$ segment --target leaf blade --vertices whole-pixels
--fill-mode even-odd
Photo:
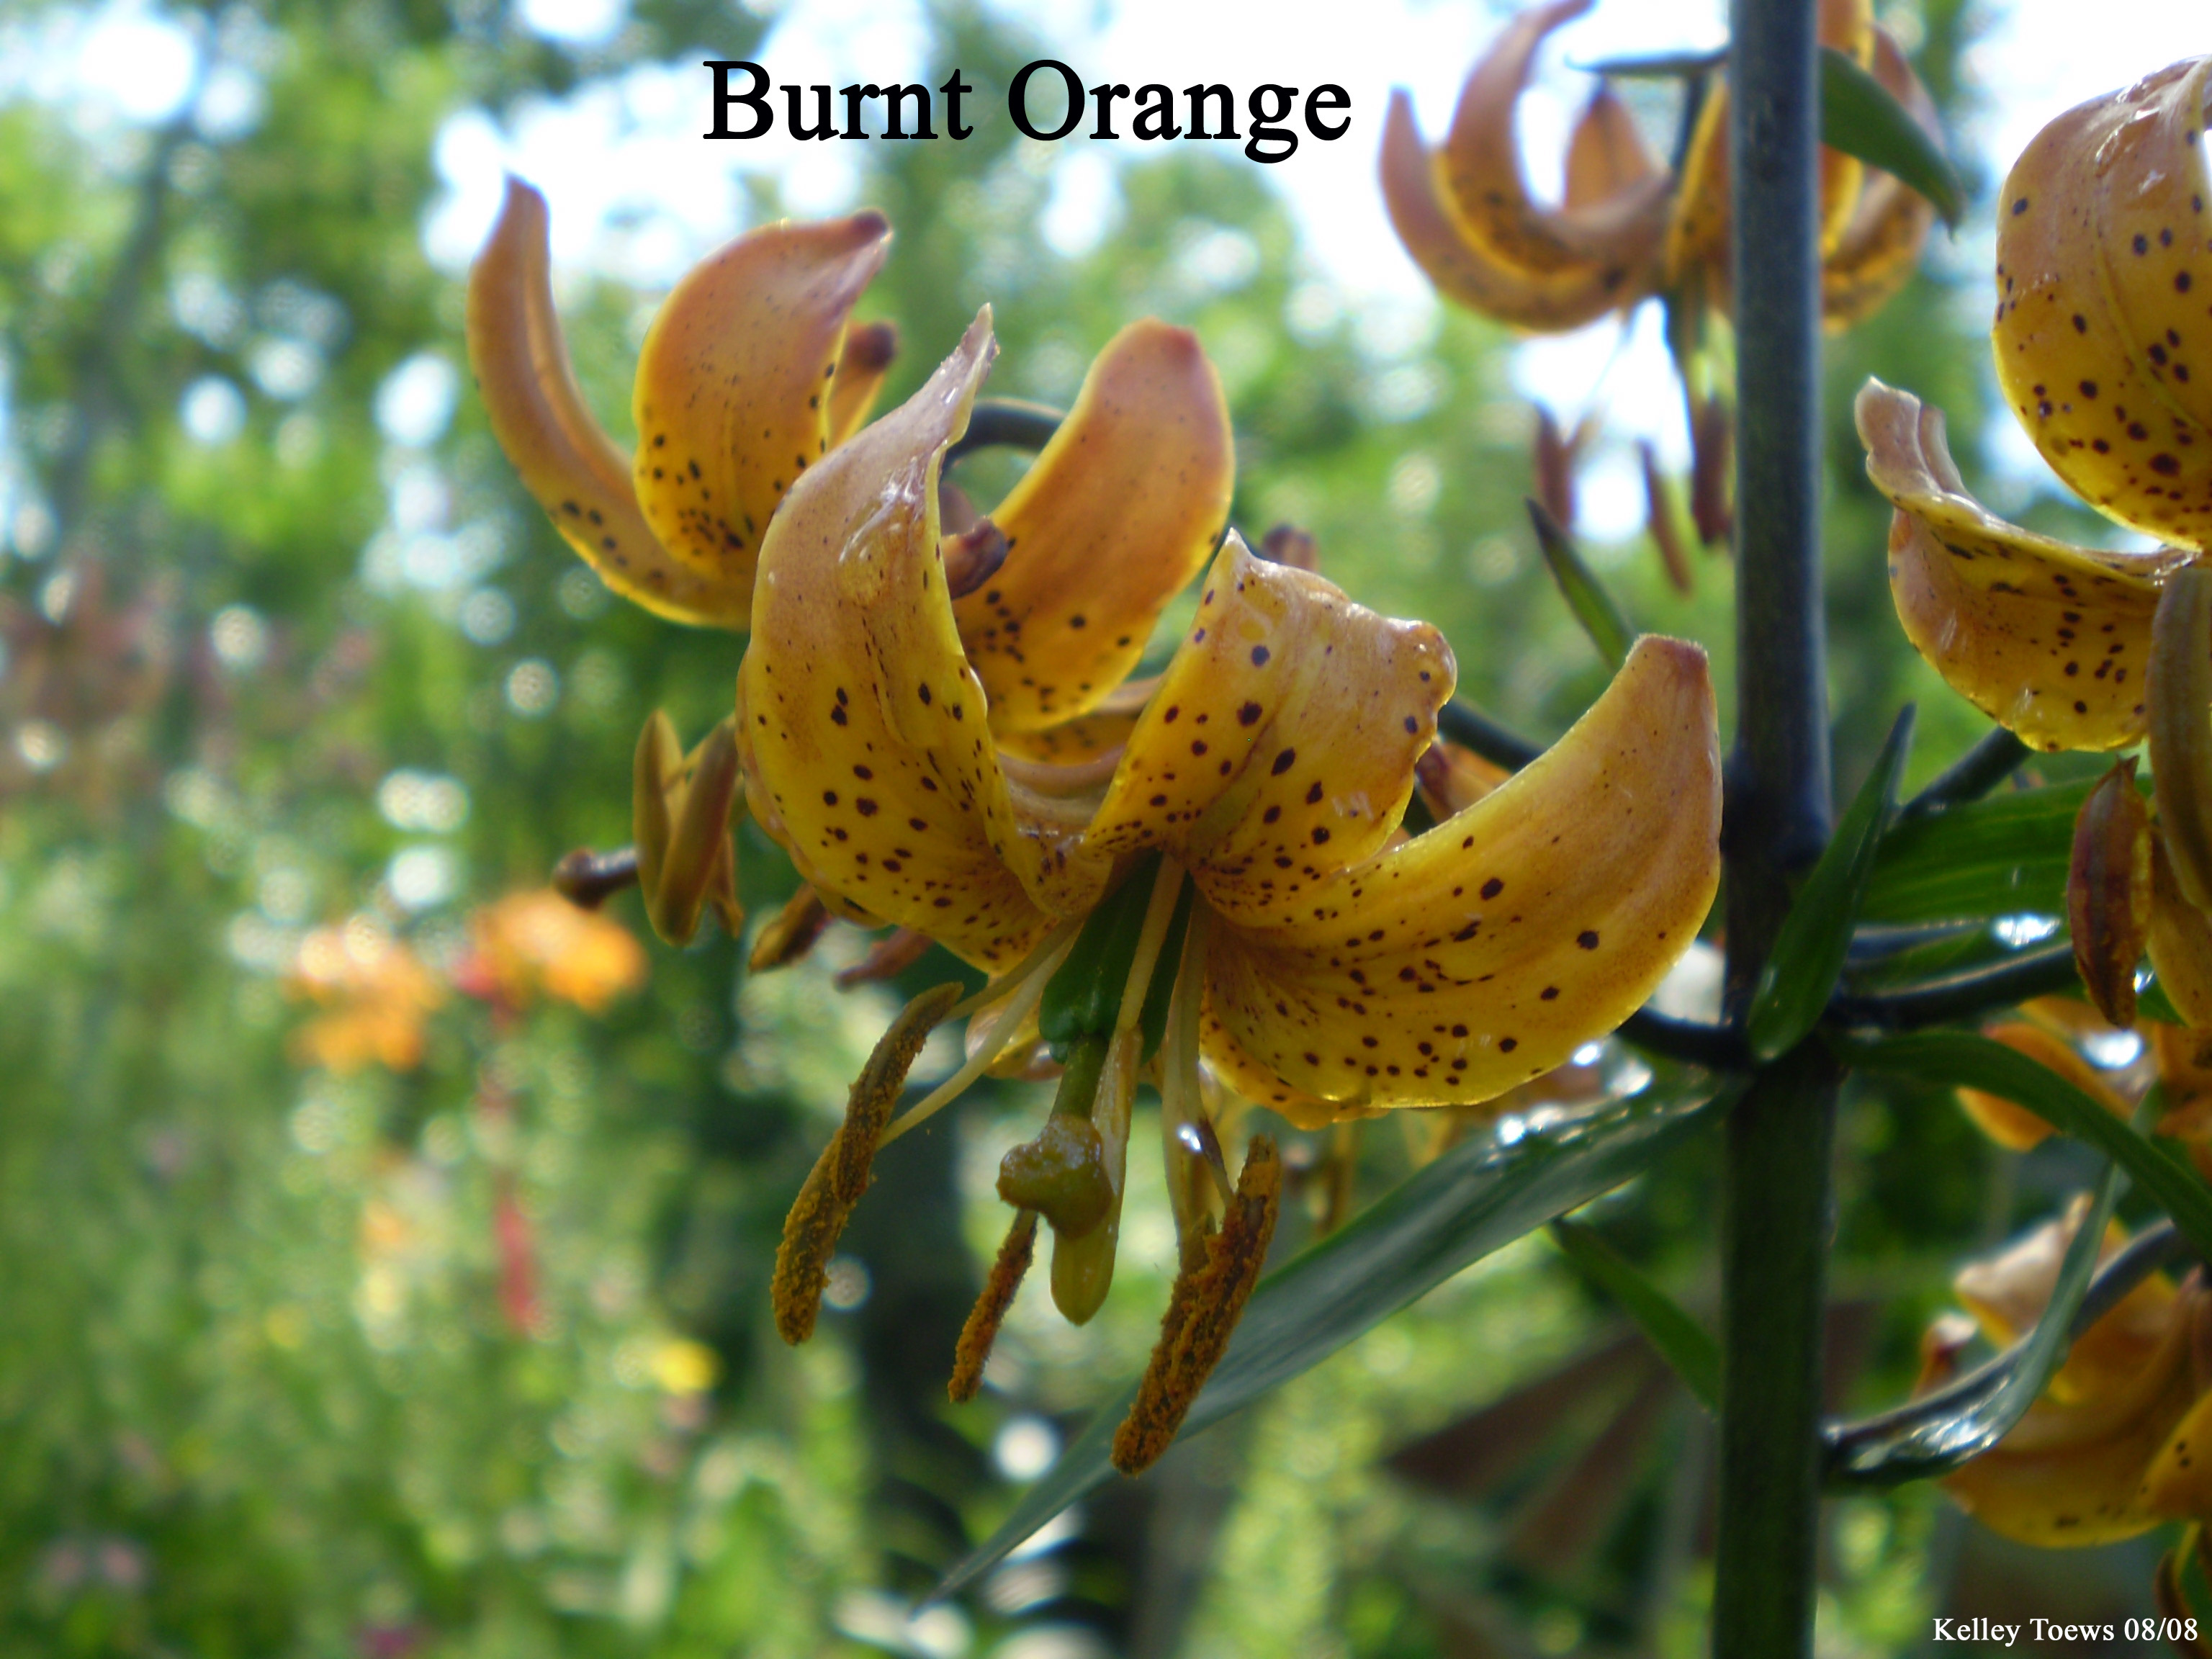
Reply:
[[[1638,632],[1583,560],[1571,535],[1540,502],[1529,499],[1525,501],[1547,566],[1573,615],[1610,669],[1617,672],[1622,665]]]
[[[1965,209],[1965,192],[1956,171],[1941,144],[1872,74],[1833,46],[1820,48],[1821,137],[1825,143],[1889,173],[1928,199],[1949,227],[1956,227]]]
[[[1804,883],[1783,923],[1756,987],[1747,1021],[1747,1037],[1755,1059],[1771,1060],[1795,1046],[1817,1024],[1839,979],[1884,834],[1895,811],[1897,784],[1911,747],[1915,710],[1910,703],[1900,711],[1875,766],[1841,819],[1833,837]]]
[[[1680,1305],[1644,1275],[1594,1227],[1563,1217],[1551,1223],[1551,1234],[1570,1261],[1615,1301],[1710,1414],[1718,1415],[1720,1407],[1721,1357],[1717,1343]]]

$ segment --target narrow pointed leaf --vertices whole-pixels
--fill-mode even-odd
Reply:
[[[1307,1370],[1468,1265],[1643,1171],[1705,1122],[1717,1120],[1740,1085],[1692,1071],[1663,1074],[1637,1095],[1573,1117],[1462,1145],[1417,1173],[1337,1232],[1267,1276],[1254,1293],[1226,1356],[1194,1404],[1182,1432],[1194,1435]],[[1060,1511],[1115,1475],[1108,1458],[1115,1433],[1137,1391],[1133,1382],[1111,1394],[1099,1413],[982,1546],[954,1567],[933,1594],[946,1596],[974,1581]]]
[[[2095,1183],[2091,1206],[2063,1255],[2049,1302],[2029,1335],[2006,1354],[2003,1367],[1990,1367],[1985,1386],[1962,1388],[1954,1408],[1936,1415],[1915,1413],[1893,1433],[1875,1437],[1844,1436],[1830,1439],[1828,1482],[1857,1487],[1885,1487],[1944,1474],[1996,1445],[2023,1417],[2064,1358],[2075,1334],[2073,1326],[2096,1270],[2098,1255],[2116,1201],[2127,1183],[2119,1164],[2107,1161]]]
[[[2002,793],[1899,822],[1884,841],[1865,896],[1861,920],[1870,922],[1904,923],[2027,915],[2063,917],[2075,822],[2094,779],[2073,783]]]
[[[1688,51],[1611,58],[1569,66],[1580,71],[1614,78],[1688,78],[1707,74],[1725,65],[1729,55],[1727,46],[1700,52]]]
[[[1838,823],[1836,833],[1796,896],[1759,981],[1747,1018],[1747,1035],[1753,1054],[1760,1060],[1774,1058],[1797,1044],[1817,1024],[1841,973],[1883,836],[1894,812],[1897,782],[1910,750],[1915,709],[1909,704],[1900,713],[1869,775]]]
[[[1717,1343],[1681,1306],[1649,1279],[1593,1227],[1563,1217],[1551,1224],[1552,1236],[1571,1262],[1617,1303],[1708,1412],[1717,1415],[1720,1408],[1721,1359]]]
[[[1905,1075],[1920,1083],[1973,1087],[2018,1104],[2113,1159],[2160,1205],[2200,1252],[2212,1252],[2212,1192],[2186,1164],[2122,1121],[2087,1093],[2009,1047],[1981,1035],[1956,1031],[1933,1031],[1837,1044],[1838,1054],[1856,1066]]]
[[[1619,670],[1638,632],[1581,557],[1571,535],[1542,504],[1532,499],[1525,501],[1544,559],[1569,608],[1610,669]]]
[[[1874,76],[1844,52],[1826,45],[1820,50],[1822,141],[1828,145],[1887,172],[1928,199],[1948,225],[1955,227],[1963,211],[1966,196],[1957,173],[1940,143]]]

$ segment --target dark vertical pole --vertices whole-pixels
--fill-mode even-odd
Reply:
[[[1786,878],[1815,857],[1829,830],[1830,798],[1819,526],[1820,467],[1817,53],[1815,0],[1734,0],[1730,124],[1737,353],[1739,708],[1725,833],[1730,1000],[1742,1008],[1790,904]],[[1725,1346],[1713,1652],[1723,1659],[1786,1659],[1811,1652],[1818,1516],[1817,1445],[1836,1070],[1814,1040],[1762,1071],[1728,1124],[1722,1231]]]

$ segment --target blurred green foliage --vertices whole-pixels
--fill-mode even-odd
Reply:
[[[1480,1492],[1436,1491],[1378,1460],[1604,1340],[1606,1315],[1540,1242],[1516,1246],[1001,1569],[977,1596],[909,1619],[906,1601],[991,1524],[1056,1436],[1148,1350],[1174,1259],[1164,1195],[1139,1175],[1109,1305],[1079,1333],[1020,1302],[982,1404],[955,1413],[940,1392],[952,1340],[1000,1224],[990,1171],[1042,1100],[1008,1085],[884,1159],[821,1340],[793,1354],[769,1330],[763,1288],[781,1218],[893,998],[833,990],[820,963],[746,982],[730,941],[651,953],[648,984],[601,1013],[471,989],[472,915],[577,846],[625,838],[629,745],[654,706],[695,737],[726,708],[738,645],[613,605],[523,495],[465,393],[450,424],[398,432],[379,401],[461,371],[459,281],[422,251],[441,124],[654,63],[751,51],[758,20],[693,0],[646,0],[611,45],[576,52],[532,37],[485,0],[270,3],[166,12],[258,93],[254,120],[132,127],[23,96],[0,107],[0,330],[12,503],[0,592],[0,1651],[85,1655],[996,1654],[1422,1655],[1694,1650],[1710,1435],[1684,1401],[1642,1384],[1574,1396]],[[874,149],[864,191],[899,233],[862,314],[896,319],[905,346],[887,398],[910,391],[988,300],[1006,348],[992,391],[1063,402],[1114,330],[1147,312],[1196,327],[1230,390],[1239,439],[1238,524],[1310,529],[1328,573],[1375,609],[1435,620],[1456,647],[1464,694],[1539,737],[1562,731],[1602,684],[1602,666],[1546,581],[1525,525],[1531,414],[1507,380],[1508,336],[1464,315],[1374,328],[1310,266],[1258,168],[1221,159],[1152,161],[1121,172],[1120,223],[1079,258],[1039,245],[1053,152],[988,124],[969,145]],[[1978,276],[1954,249],[1878,320],[1833,347],[1832,658],[1842,782],[1855,784],[1899,700],[1922,699],[1916,782],[1980,732],[1896,635],[1881,570],[1886,510],[1858,477],[1848,398],[1868,372],[1910,383],[1969,431],[1984,401]],[[1846,1120],[1840,1283],[1869,1299],[1863,1397],[1893,1396],[1960,1249],[2049,1205],[2066,1152],[2000,1163],[1943,1100],[1865,1093]],[[1913,1642],[1958,1543],[1929,1493],[1837,1506],[1824,1653],[1889,1653]],[[419,1064],[319,1066],[301,948],[422,965]],[[1695,1149],[1598,1212],[1611,1237],[1697,1306],[1707,1274],[1710,1149]],[[1682,596],[1642,538],[1595,550],[1632,617],[1709,644],[1728,708],[1729,569],[1710,556]],[[581,380],[611,420],[652,296],[595,280],[566,306]],[[1007,23],[946,6],[933,24],[988,102],[1036,46]],[[1923,72],[1951,100],[1961,9],[1928,0]],[[788,866],[748,829],[741,879],[757,915],[789,890]],[[1404,1173],[1413,1140],[1385,1123],[1361,1154],[1367,1190]],[[969,468],[981,499],[1016,475],[1003,456]]]

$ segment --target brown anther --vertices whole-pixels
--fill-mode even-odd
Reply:
[[[1258,550],[1261,557],[1271,562],[1317,573],[1320,568],[1317,542],[1311,533],[1290,523],[1278,523],[1263,535]]]
[[[1562,528],[1571,530],[1577,519],[1577,504],[1573,476],[1574,448],[1547,407],[1538,404],[1534,440],[1533,468],[1536,496]]]
[[[821,1154],[787,1214],[770,1286],[776,1328],[786,1341],[796,1345],[811,1336],[828,1280],[827,1267],[851,1213],[870,1183],[872,1160],[908,1077],[931,1031],[960,1000],[964,988],[957,982],[937,987],[910,1000],[878,1043],[849,1093],[845,1121]]]
[[[688,757],[681,755],[674,727],[664,713],[654,711],[641,733],[633,767],[633,828],[640,885],[648,921],[663,941],[680,946],[694,938],[703,910],[710,902],[725,926],[733,929],[743,923],[736,896],[731,819],[743,796],[733,718],[724,718]]]
[[[948,591],[953,599],[963,598],[982,586],[1002,567],[1010,546],[1005,534],[988,518],[982,518],[965,531],[943,537],[940,544]]]
[[[1432,742],[1415,763],[1415,781],[1424,803],[1438,823],[1449,818],[1487,796],[1511,775],[1509,772],[1456,744],[1441,738]]]
[[[1111,1454],[1113,1464],[1126,1475],[1141,1473],[1165,1452],[1211,1372],[1222,1357],[1260,1274],[1280,1208],[1282,1164],[1272,1139],[1254,1138],[1221,1229],[1206,1240],[1203,1264],[1178,1274],[1158,1341],[1129,1414],[1117,1431]]]
[[[1671,584],[1684,596],[1692,593],[1694,586],[1693,572],[1678,527],[1672,488],[1661,469],[1655,447],[1647,441],[1639,441],[1638,447],[1647,499],[1647,530],[1661,556]]]
[[[578,908],[597,910],[612,896],[639,883],[639,867],[635,848],[626,847],[605,854],[597,854],[587,848],[576,848],[562,857],[551,872],[551,886]]]
[[[1038,1217],[1035,1211],[1019,1211],[1001,1244],[982,1291],[964,1324],[957,1346],[954,1367],[948,1382],[948,1394],[953,1404],[967,1403],[978,1393],[994,1341],[1034,1257]]]
[[[2086,798],[2075,823],[2067,894],[2069,923],[2076,965],[2092,1001],[2108,1022],[2124,1027],[2133,1025],[2136,1013],[2136,969],[2142,955],[2150,921],[2152,897],[2151,830],[2148,809],[2135,783],[2136,761],[2131,757],[2117,764]]]
[[[817,893],[810,884],[801,884],[775,915],[766,923],[757,939],[748,961],[749,972],[760,973],[787,966],[807,957],[833,918]]]
[[[841,371],[848,374],[857,371],[879,371],[888,368],[896,357],[898,343],[896,325],[886,320],[850,326],[845,338]]]
[[[845,990],[860,984],[883,981],[895,977],[925,956],[933,943],[927,935],[906,927],[899,927],[875,941],[860,961],[837,972],[834,981],[837,989]]]
[[[1691,498],[1691,517],[1703,544],[1711,549],[1724,546],[1733,527],[1733,514],[1729,498],[1729,476],[1732,452],[1732,424],[1727,407],[1720,398],[1710,395],[1697,405],[1692,424],[1692,464]]]

